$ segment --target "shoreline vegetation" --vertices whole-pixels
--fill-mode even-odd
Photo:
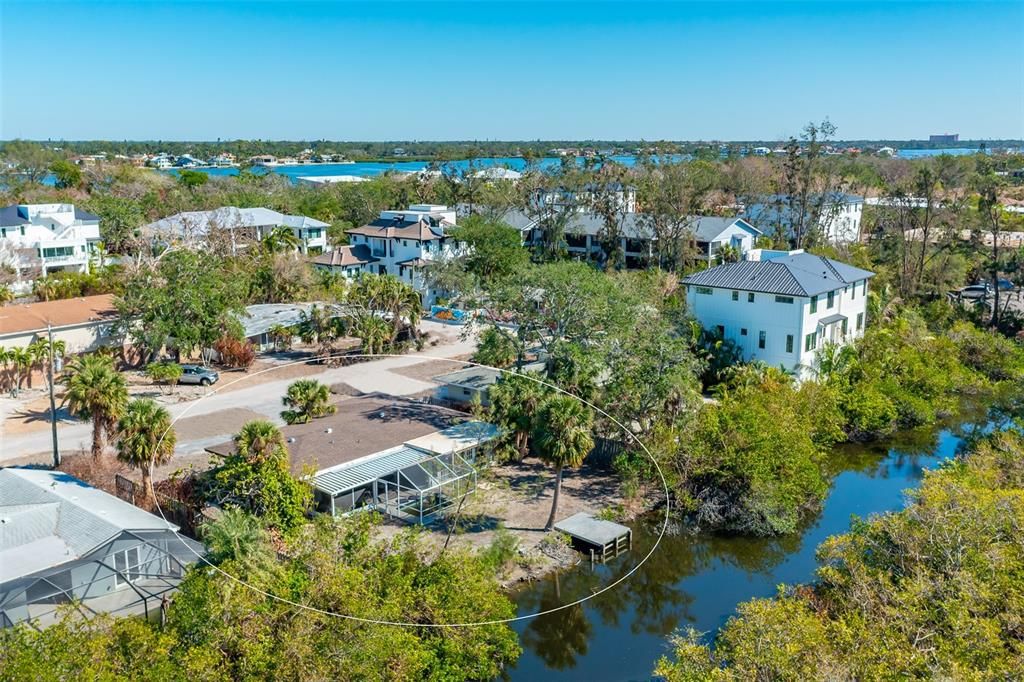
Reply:
[[[1024,522],[1024,435],[1012,430],[988,435],[937,471],[927,472],[920,488],[911,493],[906,510],[854,521],[849,533],[832,537],[819,547],[819,567],[813,583],[780,587],[777,597],[744,602],[712,640],[691,628],[672,638],[673,653],[659,660],[655,674],[671,682],[762,679],[1011,679],[1024,668],[1020,623],[1024,616],[1024,557],[1019,540],[1019,528]]]

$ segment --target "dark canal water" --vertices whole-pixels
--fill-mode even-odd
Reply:
[[[832,464],[834,476],[831,490],[820,513],[798,533],[786,537],[767,539],[672,534],[670,530],[649,560],[632,576],[616,588],[581,605],[515,624],[525,653],[507,675],[510,680],[649,680],[657,659],[668,651],[666,637],[678,628],[692,626],[703,632],[715,632],[734,612],[737,604],[750,598],[772,596],[779,584],[811,581],[816,567],[815,549],[826,537],[847,531],[852,517],[901,509],[906,500],[905,491],[918,485],[925,469],[931,469],[956,454],[973,435],[979,435],[1008,419],[1004,416],[974,412],[959,417],[956,423],[905,432],[887,441],[866,445],[844,445],[836,448]],[[582,598],[627,572],[653,545],[664,517],[634,523],[634,551],[592,571],[588,564],[538,582],[516,594],[519,615],[532,613]]]

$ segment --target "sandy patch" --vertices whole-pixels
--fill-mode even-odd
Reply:
[[[534,458],[523,462],[494,466],[482,474],[476,491],[465,499],[448,546],[487,548],[494,540],[500,526],[515,534],[518,544],[517,558],[507,566],[501,578],[505,585],[536,578],[552,570],[577,563],[583,557],[578,552],[562,551],[552,534],[543,530],[550,513],[554,484],[553,470]],[[578,469],[565,471],[556,522],[579,512],[595,514],[613,511],[617,517],[632,518],[642,509],[633,509],[624,501],[616,476],[608,470],[586,465]],[[440,550],[448,536],[450,525],[438,521],[426,529],[426,541]],[[406,524],[390,519],[379,530],[385,538],[408,528]]]
[[[422,381],[432,381],[437,376],[459,370],[467,366],[463,361],[471,357],[467,354],[450,360],[432,360],[409,366],[387,370],[404,377]]]

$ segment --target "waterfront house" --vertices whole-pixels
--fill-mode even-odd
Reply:
[[[805,229],[816,227],[826,241],[836,244],[845,244],[859,241],[864,204],[864,197],[840,192],[834,192],[826,196],[812,196],[808,198],[806,210],[818,212],[817,225],[806,225]],[[794,235],[794,226],[799,224],[799,206],[791,206],[790,198],[786,195],[771,195],[762,198],[746,206],[742,216],[752,223],[756,224],[765,232],[773,235],[781,232],[791,239]]]
[[[810,376],[818,351],[828,342],[845,344],[862,335],[865,329],[868,282],[874,273],[834,260],[800,251],[785,252],[753,250],[744,261],[716,266],[684,278],[689,311],[705,329],[737,344],[745,361],[759,361],[791,371],[802,377]]]
[[[166,217],[145,226],[144,231],[156,238],[171,243],[180,242],[193,247],[206,244],[214,233],[229,241],[233,254],[264,238],[276,228],[285,227],[291,230],[299,242],[299,251],[308,255],[314,255],[324,252],[328,247],[326,230],[329,224],[306,216],[284,214],[267,208],[240,208],[229,206],[212,210],[183,212]]]
[[[36,276],[42,276],[64,270],[88,272],[91,258],[96,254],[101,242],[100,217],[71,204],[51,204],[18,204],[0,208],[0,266],[7,265],[15,270],[18,281],[16,289],[27,290]]]
[[[336,257],[339,264],[335,266],[320,260],[314,263],[317,267],[337,268],[342,274],[351,275],[366,272],[382,275],[389,274],[411,285],[421,293],[424,306],[431,306],[443,292],[432,290],[426,277],[425,268],[433,261],[455,254],[456,246],[448,231],[456,225],[456,211],[443,205],[415,204],[404,210],[384,210],[372,223],[347,230],[351,248],[342,250]]]
[[[59,619],[58,607],[76,601],[82,614],[145,615],[160,608],[162,598],[178,586],[187,568],[205,552],[200,544],[179,535],[175,525],[60,471],[26,468],[7,468],[0,470],[0,626],[7,627],[28,620],[43,628]]]
[[[412,399],[376,394],[340,401],[334,414],[305,423],[282,427],[282,433],[288,444],[291,470],[297,477],[313,471],[310,483],[314,490],[316,510],[321,513],[344,515],[360,509],[375,510],[394,518],[418,523],[429,522],[439,513],[455,505],[475,488],[477,469],[491,462],[493,446],[501,433],[497,426],[479,421],[466,421],[464,413]],[[207,449],[213,455],[230,456],[235,450],[235,442],[229,441]]]

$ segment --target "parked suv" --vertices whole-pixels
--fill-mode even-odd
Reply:
[[[179,384],[196,384],[206,386],[216,383],[219,379],[219,374],[214,370],[197,365],[187,365],[182,365],[182,373],[178,381]]]

